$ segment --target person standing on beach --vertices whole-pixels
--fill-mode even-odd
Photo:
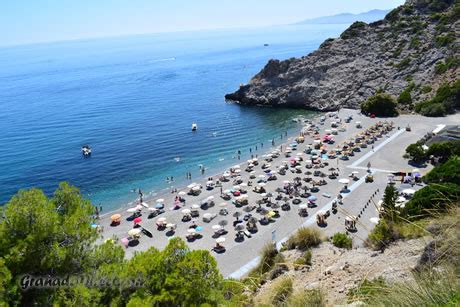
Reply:
[[[249,151],[251,154],[252,152],[252,148],[250,146]]]
[[[273,137],[272,142],[272,146],[275,146],[275,142]]]
[[[261,148],[263,148],[264,144],[263,146],[263,142],[261,142]]]
[[[257,150],[258,148],[256,144],[255,148],[257,152]]]
[[[99,214],[100,213],[102,213],[102,206],[100,206]]]

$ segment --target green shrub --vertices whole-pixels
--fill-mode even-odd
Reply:
[[[313,228],[306,227],[302,227],[292,236],[286,241],[286,249],[294,249],[296,248],[300,250],[306,250],[310,248],[318,246],[321,242],[321,237],[319,231]]]
[[[426,156],[433,156],[439,159],[440,163],[444,163],[445,162],[452,156],[460,156],[460,141],[443,141],[445,142],[440,142],[431,144],[426,152]]]
[[[448,68],[447,64],[443,61],[440,61],[436,63],[435,68],[435,73],[437,74],[441,74],[445,73],[448,69]]]
[[[450,32],[448,33],[443,35],[439,35],[435,37],[435,40],[438,47],[443,47],[449,45],[455,41],[455,34]]]
[[[375,306],[457,306],[460,302],[460,286],[458,282],[458,277],[454,269],[449,268],[439,271],[431,270],[424,272],[414,274],[414,278],[408,279],[406,281],[389,285],[377,285],[378,291],[371,290],[365,301]]]
[[[230,279],[226,279],[223,281],[222,292],[224,300],[224,305],[233,306],[240,306],[245,305],[249,303],[249,297],[245,292],[246,286],[243,282],[236,280]]]
[[[421,92],[425,94],[428,93],[432,91],[432,87],[428,85],[426,85],[421,88]]]
[[[283,261],[283,259],[282,254],[279,253],[274,244],[270,243],[269,243],[264,246],[264,247],[261,253],[261,257],[260,261],[258,265],[254,270],[255,271],[263,274],[271,270],[275,264]]]
[[[444,116],[448,113],[447,112],[445,105],[441,103],[434,103],[430,101],[425,101],[427,102],[423,102],[416,105],[415,110],[419,113],[424,116],[431,117],[439,117]]]
[[[460,185],[452,183],[441,183],[443,184],[432,183],[417,191],[409,202],[405,204],[404,213],[408,218],[413,220],[422,218],[431,215],[435,212],[442,212],[448,210],[452,204],[460,199]]]
[[[311,250],[306,250],[301,256],[295,260],[294,264],[300,266],[311,266],[312,262],[311,263],[312,258],[312,254]]]
[[[292,307],[301,307],[308,306],[321,307],[326,306],[326,299],[323,293],[320,289],[313,289],[309,290],[303,289],[293,293],[290,297],[286,305]]]
[[[407,89],[406,89],[399,95],[398,99],[398,103],[401,104],[411,104],[412,102],[412,98],[409,90]]]
[[[457,156],[452,156],[448,161],[436,167],[427,174],[423,179],[428,183],[452,183],[460,185],[460,158]],[[435,147],[438,149],[446,148],[446,151],[450,149],[447,143],[445,147],[443,143],[438,143],[441,144]],[[436,145],[435,143],[431,146]]]
[[[341,34],[340,38],[343,39],[347,39],[352,38],[358,36],[361,31],[361,30],[365,28],[367,24],[365,22],[357,21],[356,21],[347,29]]]
[[[392,221],[386,221],[385,219],[381,219],[379,222],[369,235],[367,241],[366,239],[366,244],[377,250],[382,250],[390,243],[395,241],[401,237],[394,227]]]
[[[382,277],[378,277],[378,278],[371,280],[364,279],[357,287],[352,289],[347,293],[348,301],[351,303],[357,301],[362,301],[367,303],[371,303],[373,297],[379,294],[382,290],[386,288],[386,282]]]
[[[410,144],[405,150],[407,155],[409,156],[411,160],[417,163],[421,162],[425,159],[426,155],[425,156],[425,151],[422,147],[422,144],[416,143],[412,144]]]
[[[270,303],[275,306],[280,306],[287,302],[289,298],[293,291],[293,286],[292,279],[288,277],[284,277],[276,281],[273,285],[270,290],[271,292],[271,296]]]
[[[404,59],[400,62],[397,65],[396,63],[396,67],[400,70],[402,70],[406,68],[410,65],[411,61],[411,59],[410,58],[406,58]]]
[[[334,246],[341,248],[351,249],[352,247],[352,238],[348,237],[345,233],[335,233],[332,238],[332,242]]]
[[[361,109],[362,113],[367,114],[374,114],[377,116],[397,116],[398,112],[396,108],[397,104],[393,97],[388,94],[379,93],[371,97],[365,102],[361,104]]]

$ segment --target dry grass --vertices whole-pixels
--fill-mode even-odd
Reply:
[[[321,242],[321,236],[320,232],[316,229],[308,227],[302,227],[292,236],[286,241],[285,245],[287,249],[294,249],[296,248],[300,250],[306,250],[318,246]]]

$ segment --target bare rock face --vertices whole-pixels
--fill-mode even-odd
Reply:
[[[443,60],[458,57],[459,24],[458,17],[453,12],[454,0],[408,0],[406,4],[390,12],[383,20],[368,24],[357,21],[341,34],[340,38],[326,40],[319,49],[305,57],[288,59],[284,61],[270,60],[263,69],[246,84],[241,86],[236,92],[226,95],[225,98],[243,105],[252,105],[288,107],[300,107],[323,111],[337,110],[341,107],[357,108],[360,104],[380,89],[397,97],[412,81],[416,86],[412,93],[412,100],[417,101],[426,97],[420,88],[427,85],[436,84],[436,80],[444,77],[435,70],[436,64]],[[436,13],[448,16],[447,21],[442,19],[436,20]],[[455,66],[448,74],[458,76],[458,70]],[[432,7],[437,2],[441,2],[440,6]]]

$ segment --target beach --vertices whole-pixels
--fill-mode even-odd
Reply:
[[[232,204],[232,200],[224,201],[220,196],[220,188],[206,190],[206,180],[197,183],[203,186],[202,192],[197,196],[184,195],[186,201],[179,210],[172,210],[176,193],[167,193],[155,196],[164,200],[165,212],[156,217],[148,219],[149,211],[143,208],[140,225],[154,234],[152,239],[142,234],[137,245],[126,249],[126,257],[132,257],[135,253],[153,247],[161,249],[167,245],[169,239],[174,236],[184,238],[189,234],[189,227],[192,222],[182,222],[182,210],[186,208],[190,209],[193,204],[198,204],[210,197],[214,198],[215,206],[205,210],[199,209],[200,216],[193,221],[203,229],[198,233],[203,237],[187,244],[193,249],[211,250],[216,244],[212,226],[225,219],[229,224],[224,228],[229,232],[224,237],[225,252],[220,254],[213,253],[224,277],[241,278],[257,265],[259,252],[267,242],[276,242],[279,246],[293,233],[302,226],[310,226],[319,228],[326,238],[337,232],[345,232],[345,217],[350,216],[359,216],[356,223],[357,231],[349,234],[353,237],[354,246],[362,246],[368,234],[375,225],[375,219],[379,217],[376,207],[388,182],[388,174],[401,171],[410,173],[413,169],[402,156],[407,146],[435,129],[441,124],[447,125],[459,123],[459,114],[441,118],[432,118],[428,121],[423,117],[416,115],[404,115],[394,118],[381,119],[365,117],[355,110],[343,109],[336,114],[342,121],[340,126],[346,130],[333,136],[335,143],[326,147],[331,149],[349,139],[380,121],[393,122],[395,128],[377,140],[374,144],[362,149],[346,161],[337,158],[324,160],[329,164],[320,170],[326,173],[329,168],[337,168],[339,173],[337,179],[324,178],[328,184],[319,186],[319,191],[311,194],[317,197],[316,206],[308,209],[308,216],[299,216],[299,205],[294,204],[289,200],[291,209],[287,211],[279,210],[280,216],[268,225],[258,225],[258,231],[249,237],[243,236],[243,240],[235,240],[237,233],[232,225],[235,212],[241,212],[241,220],[246,213],[244,207],[238,208]],[[117,211],[121,216],[121,223],[115,227],[111,226],[111,213],[102,215],[99,223],[103,230],[101,241],[111,238],[122,239],[128,237],[128,231],[133,228],[132,213],[128,213],[125,208]],[[358,181],[350,180],[347,193],[342,193],[343,201],[335,214],[331,214],[322,227],[316,224],[316,214],[320,211],[330,210],[334,200],[344,186],[338,180],[348,178],[352,172],[357,172]],[[275,196],[277,188],[283,187],[285,181],[293,182],[295,177],[305,177],[305,162],[301,163],[301,174],[287,170],[285,175],[276,174],[278,180],[268,181],[264,188]],[[177,226],[173,234],[167,235],[167,231],[158,231],[155,223],[160,217]],[[319,117],[313,120],[320,129],[319,134],[322,138],[327,130],[331,130],[331,122],[338,119],[322,115],[327,117],[321,125]],[[261,195],[252,191],[253,186],[257,186],[256,179],[252,179],[254,185],[246,188],[249,206],[255,206]],[[292,157],[305,150],[313,141],[312,136],[305,136],[305,143],[300,143],[292,153]],[[286,161],[283,150],[281,156],[270,162],[273,173]],[[250,174],[244,170],[248,163],[244,160],[240,160],[241,180],[247,184]],[[202,217],[206,212],[217,215],[210,223],[203,222]],[[259,153],[259,165],[253,167],[257,175],[262,174],[263,159]],[[219,214],[223,202],[227,202],[228,215],[223,216]],[[369,168],[375,181],[366,184],[365,177]],[[233,188],[232,180],[223,183],[222,190]],[[295,137],[291,137],[282,144],[284,149],[293,142]],[[249,213],[258,219],[263,217],[254,210]],[[151,207],[155,206],[156,200],[144,200]],[[350,123],[344,123],[344,119],[350,116],[354,117]],[[422,174],[428,171],[428,167],[419,169]],[[360,122],[363,128],[357,128],[356,122]],[[215,181],[219,176],[209,174]],[[308,159],[308,155],[302,154],[303,160]],[[188,192],[188,188],[184,187],[180,191]],[[405,131],[408,124],[412,131]],[[301,198],[302,204],[306,203],[306,199]]]

